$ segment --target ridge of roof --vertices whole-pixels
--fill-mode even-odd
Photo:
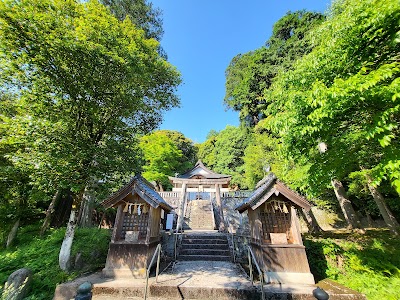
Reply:
[[[225,178],[229,178],[232,176],[224,174],[219,174],[207,168],[201,160],[199,159],[195,165],[190,169],[184,173],[177,176],[175,177],[178,178],[189,178],[199,173],[193,171],[199,168],[203,170],[211,176],[203,175],[205,174],[199,174],[205,177],[210,179]]]
[[[155,191],[153,186],[144,178],[139,174],[133,177],[129,182],[117,191],[101,202],[101,205],[107,208],[112,206],[125,197],[130,193],[134,191],[141,197],[149,204],[156,209],[159,206],[168,211],[171,211],[173,208]]]
[[[271,195],[277,192],[281,194],[298,206],[308,210],[311,208],[311,204],[303,197],[288,187],[282,182],[277,178],[275,174],[271,172],[257,184],[257,187],[255,191],[239,205],[234,208],[241,213],[245,210],[250,207],[254,207],[260,205],[259,201],[268,194],[268,196],[262,201],[267,201]]]

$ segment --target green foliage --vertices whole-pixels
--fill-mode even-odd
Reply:
[[[194,145],[193,141],[184,136],[183,134],[177,131],[167,130],[158,130],[157,134],[165,135],[176,145],[178,149],[182,151],[182,155],[179,159],[179,168],[176,172],[182,173],[193,167],[197,160],[197,154],[198,148]]]
[[[16,270],[23,267],[27,267],[33,271],[33,279],[31,292],[26,299],[45,300],[49,299],[53,296],[56,284],[71,280],[85,272],[97,270],[105,264],[110,236],[109,230],[89,229],[77,229],[74,240],[72,255],[76,255],[78,251],[82,253],[85,266],[82,270],[68,274],[60,270],[58,264],[58,257],[61,244],[65,233],[65,229],[51,230],[48,235],[43,238],[38,237],[40,227],[36,225],[21,227],[14,247],[6,250],[0,250],[0,289],[4,285],[9,275]]]
[[[328,278],[335,280],[342,284],[365,294],[368,299],[397,299],[400,286],[400,251],[398,247],[399,239],[392,236],[388,231],[377,230],[375,231],[368,231],[365,235],[340,233],[328,233],[318,238],[309,236],[305,238],[304,244],[305,244],[311,270],[317,280]]]
[[[158,9],[153,7],[152,3],[145,0],[133,0],[128,1],[124,0],[101,0],[100,2],[109,7],[111,11],[118,19],[122,21],[128,16],[134,25],[144,30],[146,38],[153,38],[160,41],[163,35],[162,20],[162,12]]]
[[[215,172],[219,173],[232,175],[231,184],[239,186],[242,188],[246,187],[243,176],[244,171],[243,168],[243,161],[244,151],[248,144],[250,139],[249,133],[247,129],[228,125],[225,129],[221,131],[217,134],[213,133],[203,144],[199,145],[198,157],[204,162],[206,166]]]
[[[313,32],[313,38],[317,46],[311,52],[296,63],[293,70],[278,76],[272,88],[265,95],[266,99],[274,99],[274,103],[267,109],[274,117],[270,119],[270,128],[281,136],[286,153],[296,157],[308,158],[312,166],[310,170],[310,183],[320,187],[326,185],[333,176],[342,179],[354,172],[361,172],[360,167],[370,170],[376,186],[384,179],[389,180],[398,191],[399,166],[398,111],[399,75],[400,71],[398,59],[399,47],[398,30],[400,11],[400,4],[395,1],[337,1],[333,3],[328,19]],[[324,141],[328,146],[328,151],[322,154],[317,151],[317,144]]]
[[[136,27],[129,19],[120,21],[111,14],[107,8],[95,1],[82,2],[54,0],[27,0],[19,1],[7,0],[0,3],[0,64],[2,71],[0,79],[1,90],[8,90],[12,95],[13,102],[2,101],[1,132],[5,133],[0,143],[0,150],[5,158],[3,171],[7,173],[5,178],[10,181],[20,173],[22,179],[27,181],[22,189],[27,193],[32,187],[47,194],[48,200],[59,187],[73,191],[77,203],[85,187],[101,181],[106,189],[121,178],[125,178],[140,169],[140,152],[137,148],[137,135],[149,132],[158,126],[164,111],[179,104],[179,100],[174,93],[180,82],[180,73],[159,54],[159,43],[153,39],[147,39],[144,32]]]
[[[310,51],[312,47],[307,35],[310,30],[322,22],[324,18],[322,14],[318,13],[302,11],[289,12],[274,24],[273,33],[264,47],[258,49],[244,54],[240,54],[233,58],[225,73],[226,79],[226,93],[224,101],[228,107],[240,112],[240,119],[243,124],[253,127],[262,119],[267,115],[263,112],[270,103],[263,96],[265,90],[269,89],[275,78],[279,72],[283,72],[291,68],[295,60],[299,58]]]
[[[191,162],[186,160],[194,155],[194,148],[190,148],[191,142],[180,133],[169,131],[156,131],[151,134],[144,136],[140,139],[140,147],[143,153],[144,158],[143,175],[148,181],[155,181],[159,190],[171,187],[168,176],[173,176],[176,172],[180,173],[186,170]],[[185,156],[183,153],[185,150]]]

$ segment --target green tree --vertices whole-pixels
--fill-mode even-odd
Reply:
[[[184,156],[182,152],[175,143],[173,139],[167,135],[165,131],[156,131],[156,132],[142,137],[140,141],[140,147],[143,153],[144,158],[143,175],[147,180],[156,182],[156,188],[160,191],[164,191],[165,188],[169,188],[172,187],[167,176],[172,176],[179,171],[181,166],[181,158]]]
[[[246,128],[242,128],[228,125],[228,126],[217,134],[213,132],[209,135],[207,140],[203,143],[199,145],[199,151],[198,156],[207,166],[209,168],[218,173],[232,175],[231,184],[243,187],[246,187],[243,178],[243,158],[244,152],[249,142],[249,132]]]
[[[153,38],[160,42],[164,32],[163,27],[162,13],[159,8],[154,8],[152,4],[145,0],[101,0],[100,2],[107,6],[114,15],[122,22],[128,15],[133,24],[140,28],[144,30],[146,38]]]
[[[331,178],[343,179],[350,174],[362,174],[388,226],[394,231],[397,223],[375,187],[383,180],[388,179],[400,194],[399,115],[400,103],[399,58],[400,42],[398,29],[400,16],[400,4],[395,1],[343,1],[333,2],[327,21],[313,33],[317,45],[310,54],[303,57],[295,66],[294,70],[280,75],[271,91],[266,94],[266,98],[275,100],[268,113],[275,115],[271,120],[271,128],[281,136],[285,150],[292,155],[308,159],[312,165],[310,169],[310,184],[317,186],[328,183]],[[327,151],[321,154],[317,149],[317,145],[322,143],[327,144]]]
[[[158,43],[153,39],[146,39],[143,32],[135,27],[128,18],[122,22],[112,16],[104,6],[95,1],[80,3],[73,1],[49,0],[29,0],[17,1],[7,0],[0,3],[0,39],[1,87],[14,93],[17,99],[14,105],[20,108],[19,114],[9,120],[7,138],[17,140],[22,146],[10,158],[17,167],[29,169],[32,173],[31,180],[41,190],[54,193],[58,188],[68,188],[73,192],[76,205],[84,199],[94,199],[87,196],[98,182],[110,183],[121,175],[125,176],[140,168],[136,139],[137,134],[149,132],[158,126],[163,111],[177,105],[179,101],[174,92],[180,81],[179,72],[158,54]]]
[[[192,167],[196,163],[197,159],[197,154],[198,148],[194,145],[193,141],[184,136],[183,134],[177,131],[167,130],[159,130],[156,134],[161,134],[167,136],[177,147],[182,153],[182,155],[179,159],[179,166],[176,172],[183,173]]]
[[[289,12],[274,24],[272,36],[270,37],[265,46],[253,51],[244,54],[240,54],[233,58],[225,73],[226,79],[226,92],[224,101],[227,106],[232,109],[240,112],[240,119],[243,124],[253,127],[262,119],[265,118],[265,110],[269,103],[263,95],[265,90],[270,88],[271,84],[279,71],[285,71],[290,69],[294,62],[312,49],[312,43],[308,38],[307,33],[322,22],[324,18],[322,14],[318,13],[302,11]]]

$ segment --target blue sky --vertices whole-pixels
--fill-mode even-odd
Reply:
[[[163,122],[160,128],[179,131],[196,143],[204,142],[209,131],[213,130],[220,131],[228,125],[239,125],[238,113],[227,109],[223,102],[225,91],[225,71],[231,60],[235,55],[257,49],[262,46],[271,34],[273,24],[288,12],[302,9],[325,12],[331,1],[327,0],[251,0],[247,1],[227,0],[150,0],[154,6],[160,8],[163,12],[164,28],[165,32],[161,43],[168,55],[168,59],[182,73],[183,83],[178,90],[181,101],[181,106],[165,113]]]

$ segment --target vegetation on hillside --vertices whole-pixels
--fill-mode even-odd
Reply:
[[[327,278],[334,280],[345,286],[365,294],[369,300],[379,300],[381,299],[394,300],[398,299],[398,292],[400,289],[400,250],[398,246],[400,241],[398,237],[394,237],[388,230],[377,229],[375,230],[368,230],[365,234],[361,234],[354,232],[328,232],[318,236],[306,235],[304,241],[311,270],[314,276],[317,281]]]
[[[0,249],[0,292],[9,275],[19,268],[26,267],[33,271],[33,278],[31,290],[27,299],[36,300],[47,300],[52,298],[57,284],[73,279],[83,274],[99,270],[104,267],[107,254],[110,237],[110,230],[91,228],[82,228],[77,230],[72,250],[72,256],[75,257],[80,251],[82,259],[82,266],[78,268],[72,267],[71,272],[64,272],[59,269],[58,260],[59,249],[65,234],[65,228],[55,229],[50,230],[44,237],[39,237],[40,223],[21,227],[17,238],[13,246],[7,249]]]

